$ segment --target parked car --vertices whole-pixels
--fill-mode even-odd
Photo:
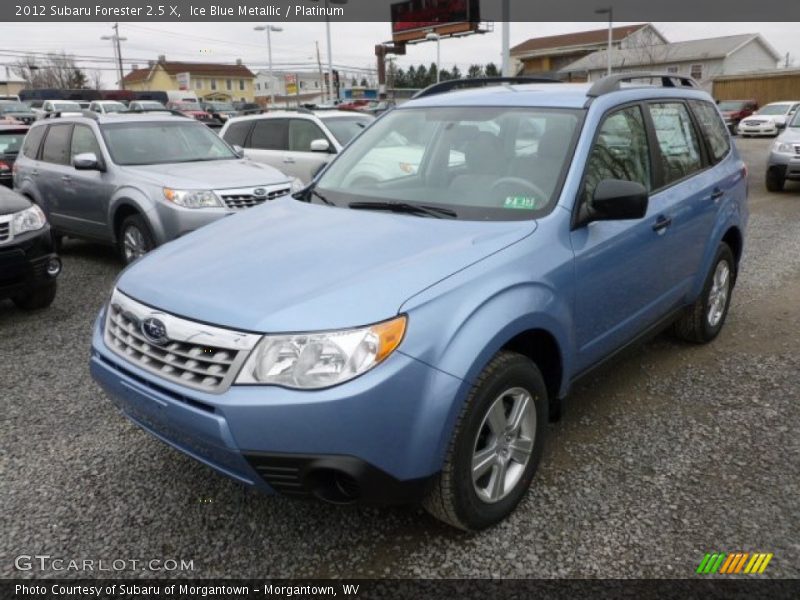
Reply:
[[[18,308],[29,310],[40,309],[49,306],[55,298],[57,290],[57,278],[61,270],[61,261],[55,252],[53,240],[49,226],[42,210],[23,196],[0,185],[0,299],[11,298]]]
[[[21,123],[11,124],[3,124],[0,121],[0,185],[8,187],[13,187],[13,168],[17,156],[29,127]]]
[[[78,102],[74,101],[58,100],[44,100],[42,107],[42,112],[41,117],[60,116],[76,116],[81,115],[83,110]]]
[[[154,252],[122,273],[94,328],[90,372],[130,419],[180,450],[244,484],[294,496],[313,495],[331,502],[406,502],[418,498],[433,515],[461,529],[482,529],[505,518],[525,495],[542,455],[547,427],[575,380],[629,344],[671,323],[680,338],[700,343],[713,341],[723,327],[739,265],[748,213],[746,171],[712,98],[687,78],[664,76],[666,86],[651,86],[651,74],[622,74],[587,84],[510,85],[445,93],[436,85],[379,119],[355,138],[308,188],[295,195],[213,225]],[[395,133],[409,140],[427,139],[421,164],[411,173],[355,189],[348,184],[356,167]],[[603,142],[605,129],[628,131],[627,143],[610,151]],[[453,145],[466,138],[463,163],[449,165]],[[645,86],[626,85],[638,77],[647,77]],[[660,134],[650,126],[651,117],[660,122]]]
[[[766,175],[766,188],[772,192],[779,192],[783,190],[787,180],[800,181],[800,111],[796,111],[794,116],[785,129],[776,140],[771,150],[768,161]]]
[[[0,101],[11,101],[20,102],[20,98],[19,95],[11,94],[4,94],[0,95]]]
[[[86,113],[91,116],[39,121],[29,131],[16,164],[15,189],[32,199],[45,211],[57,236],[84,238],[116,244],[124,261],[130,263],[155,247],[223,217],[289,193],[300,187],[273,168],[244,159],[208,128],[193,119],[173,115],[141,114],[98,115]]]
[[[128,107],[122,102],[113,100],[101,100],[99,101],[94,101],[89,105],[89,110],[102,114],[109,114],[124,113],[128,111]]]
[[[213,118],[222,123],[238,115],[238,111],[234,107],[232,103],[228,102],[215,102],[205,102],[201,103],[201,107]]]
[[[251,114],[260,114],[266,111],[265,110],[264,107],[257,103],[239,101],[235,101],[233,105],[239,116]]]
[[[128,105],[128,111],[133,112],[166,111],[168,110],[165,105],[157,101],[149,100],[133,100]]]
[[[759,136],[763,135],[772,136],[776,136],[785,127],[787,120],[791,118],[797,111],[800,106],[800,101],[788,101],[786,102],[777,102],[768,104],[761,108],[752,115],[742,120],[739,124],[737,130],[740,135],[747,137],[752,135]]]
[[[726,100],[718,103],[718,107],[723,117],[725,123],[731,133],[735,135],[739,124],[741,120],[751,115],[758,109],[758,105],[757,101],[751,99],[749,100]]]
[[[208,124],[212,119],[211,115],[204,110],[198,102],[168,102],[167,107],[168,109],[177,111],[184,115],[198,120]]]
[[[32,124],[36,119],[36,115],[27,104],[19,101],[8,100],[0,101],[0,118],[5,119],[13,119],[16,121],[26,124]]]
[[[350,140],[372,122],[374,117],[339,111],[277,111],[258,115],[234,118],[227,121],[219,133],[228,143],[244,148],[244,155],[256,161],[270,165],[293,177],[299,178],[304,184],[310,182],[321,167],[328,163]]]

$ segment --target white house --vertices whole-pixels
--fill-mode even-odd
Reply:
[[[319,70],[313,71],[287,71],[273,70],[271,74],[267,71],[260,71],[256,74],[254,94],[257,102],[264,105],[269,103],[271,93],[274,94],[276,106],[286,107],[309,103],[313,104],[322,102],[325,92],[322,87],[325,75],[321,81]]]
[[[643,70],[673,73],[692,77],[710,92],[712,77],[765,69],[774,69],[781,57],[773,47],[759,34],[741,34],[730,36],[661,44],[634,44],[612,50],[612,70],[617,73]],[[577,78],[586,77],[590,81],[599,79],[607,73],[608,51],[602,50],[586,56],[561,69],[560,74]]]

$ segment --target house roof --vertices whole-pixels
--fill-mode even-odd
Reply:
[[[532,38],[511,48],[510,53],[514,55],[526,54],[534,52],[570,47],[605,44],[608,39],[608,28],[577,32],[551,36]],[[647,24],[630,25],[612,28],[612,41],[621,41],[633,33],[649,25]]]
[[[134,83],[148,80],[151,76],[153,70],[159,66],[172,76],[182,73],[187,72],[194,76],[215,77],[254,78],[255,76],[249,68],[241,64],[202,63],[166,61],[157,63],[151,67],[135,69],[124,76],[125,83]]]
[[[728,36],[669,43],[650,46],[620,49],[615,49],[612,54],[612,68],[622,68],[644,66],[724,58],[756,39],[777,61],[780,57],[774,49],[758,34],[740,34]],[[562,69],[562,73],[591,71],[606,68],[607,64],[607,50],[600,50],[581,58]]]

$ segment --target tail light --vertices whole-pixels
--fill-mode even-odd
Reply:
[[[2,161],[0,161],[0,172],[2,172],[9,171],[11,168],[6,162]]]

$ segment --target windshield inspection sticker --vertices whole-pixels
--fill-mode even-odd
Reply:
[[[537,203],[536,198],[528,196],[507,196],[504,203],[504,208],[512,209],[535,210]]]

